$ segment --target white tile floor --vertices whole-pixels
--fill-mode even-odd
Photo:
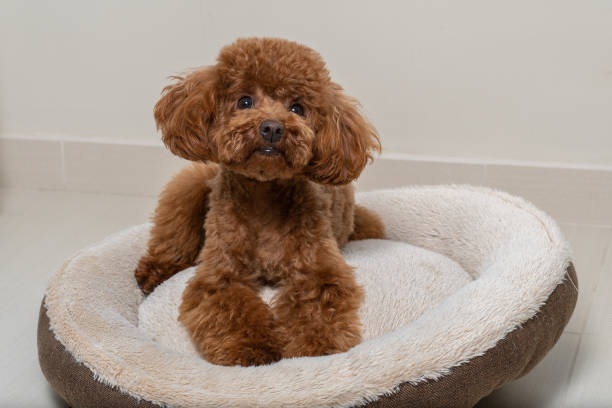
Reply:
[[[156,199],[152,197],[144,197],[46,191],[29,191],[0,189],[0,258],[2,262],[0,277],[0,322],[10,330],[4,330],[0,339],[0,407],[63,407],[67,406],[52,391],[39,369],[36,348],[36,325],[41,298],[49,279],[65,259],[80,248],[92,243],[113,232],[134,224],[145,222],[155,205]]]
[[[48,280],[65,258],[77,250],[123,228],[146,221],[156,202],[155,197],[49,191],[30,191],[14,189],[0,189],[0,256],[2,260],[0,278],[0,321],[5,329],[0,337],[0,407],[65,407],[64,403],[51,391],[39,369],[36,351],[36,325],[40,301]],[[480,403],[478,407],[612,407],[612,320],[609,316],[612,306],[612,237],[612,227],[593,225],[566,224],[562,223],[562,227],[573,246],[581,293],[576,312],[557,345],[529,375],[497,391]]]

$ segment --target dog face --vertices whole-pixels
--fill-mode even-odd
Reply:
[[[193,72],[183,77],[176,77],[177,82],[165,88],[162,97],[155,107],[154,114],[164,142],[174,154],[193,161],[214,161],[232,171],[263,181],[305,176],[316,182],[330,184],[346,184],[357,177],[380,145],[376,130],[359,112],[357,102],[344,94],[341,87],[330,80],[329,74],[321,57],[311,49],[287,40],[263,38],[240,39],[222,49],[216,64]]]

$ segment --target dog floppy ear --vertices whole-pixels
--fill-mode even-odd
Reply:
[[[369,160],[372,160],[372,151],[380,152],[380,141],[376,130],[359,111],[359,103],[354,99],[344,94],[342,88],[334,83],[332,89],[330,112],[326,116],[322,126],[317,133],[313,149],[313,154],[307,174],[312,180],[320,183],[340,185],[348,183],[357,178]]]
[[[215,65],[193,72],[184,77],[175,76],[176,82],[164,88],[161,99],[155,104],[154,115],[158,129],[162,131],[162,140],[169,150],[176,155],[192,161],[198,161],[215,160],[215,155],[212,149],[211,140],[208,134],[210,127],[214,121],[217,114],[217,98],[215,89],[217,74]]]

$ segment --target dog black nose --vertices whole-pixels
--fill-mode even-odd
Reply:
[[[284,133],[284,128],[283,124],[277,121],[269,120],[264,120],[259,127],[259,132],[263,138],[265,140],[270,143],[275,143],[280,141]]]

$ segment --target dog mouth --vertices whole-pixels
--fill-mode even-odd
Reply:
[[[282,151],[279,150],[273,146],[269,145],[267,145],[255,150],[254,153],[256,153],[263,156],[279,156],[283,154]]]

